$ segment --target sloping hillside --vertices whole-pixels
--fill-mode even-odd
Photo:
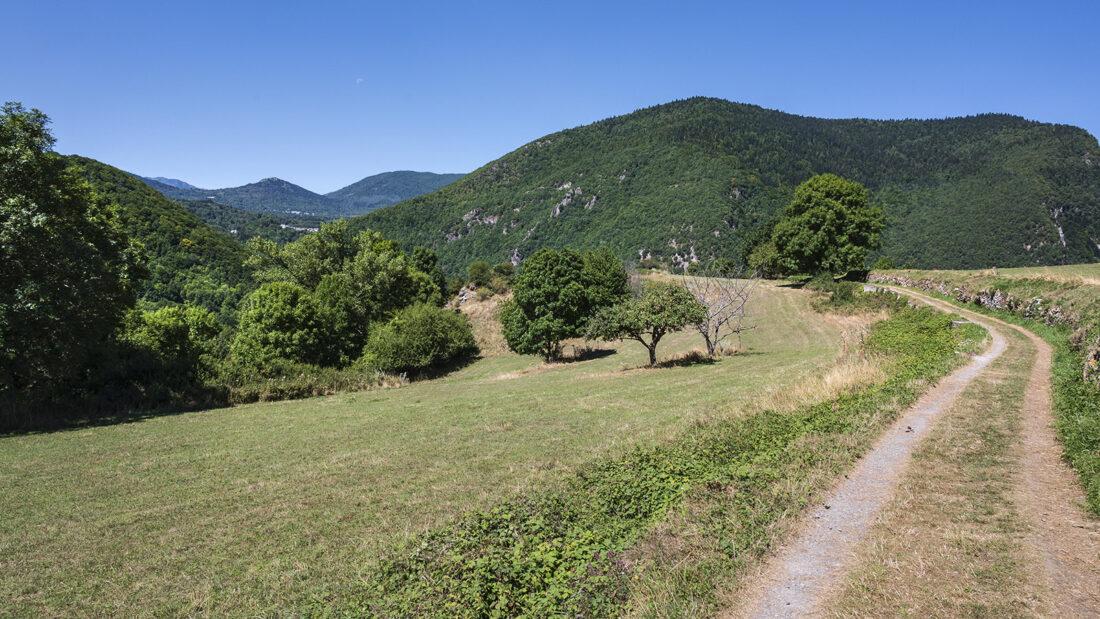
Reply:
[[[181,188],[147,178],[142,178],[146,183],[166,197],[178,200],[211,200],[218,203],[249,211],[334,216],[333,204],[325,197],[282,179],[270,178],[237,187],[218,189]]]
[[[190,301],[222,314],[228,320],[234,305],[250,284],[251,273],[244,265],[246,249],[232,237],[210,226],[179,204],[162,196],[136,176],[89,158],[70,156],[69,161],[80,168],[98,192],[118,204],[121,221],[128,234],[144,245],[148,259],[149,278],[145,282],[140,296],[151,303]]]
[[[523,256],[543,245],[586,247],[608,245],[624,258],[654,257],[672,262],[686,257],[739,256],[788,199],[795,185],[815,173],[833,172],[867,184],[890,218],[882,251],[900,264],[957,268],[1091,261],[1100,255],[1100,151],[1096,138],[1076,127],[1038,123],[1010,115],[989,115],[941,120],[830,120],[804,117],[718,99],[695,98],[649,108],[540,138],[486,165],[446,188],[364,216],[356,222],[410,243],[435,247],[452,269],[478,257],[496,261]]]
[[[370,176],[336,191],[326,194],[329,199],[339,204],[344,214],[351,215],[363,213],[437,190],[461,178],[464,174],[439,174],[430,172],[394,171]]]

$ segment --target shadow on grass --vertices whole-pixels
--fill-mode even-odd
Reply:
[[[572,353],[569,355],[564,355],[554,363],[572,363],[585,361],[602,358],[617,354],[617,350],[610,348],[597,348],[577,346],[572,346]]]
[[[29,407],[6,401],[0,403],[0,437],[49,433],[132,423],[156,418],[260,402],[288,401],[375,390],[403,384],[406,380],[415,382],[445,377],[479,360],[481,356],[470,356],[440,366],[397,376],[385,375],[374,385],[369,377],[361,381],[345,380],[338,374],[334,377],[317,376],[297,377],[270,377],[234,387],[239,393],[254,386],[261,394],[236,401],[226,386],[197,387],[185,393],[162,396],[151,402],[139,383],[126,384],[123,389],[82,398],[75,396],[65,404],[45,403]]]
[[[678,356],[664,360],[651,367],[658,368],[688,367],[699,365],[712,365],[718,360],[699,350],[693,350]]]

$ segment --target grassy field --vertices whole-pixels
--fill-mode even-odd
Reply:
[[[447,377],[392,389],[160,417],[127,424],[0,439],[0,593],[8,612],[20,615],[170,613],[258,614],[298,605],[324,585],[338,588],[358,578],[359,571],[380,548],[504,496],[548,482],[599,456],[668,437],[700,418],[732,415],[830,366],[842,345],[840,323],[810,310],[807,293],[770,287],[761,289],[751,309],[757,328],[745,336],[746,353],[709,364],[643,370],[644,349],[628,342],[604,357],[546,367],[533,358],[502,355],[487,357]],[[700,345],[698,335],[684,333],[661,345],[667,357]]]
[[[994,269],[942,271],[924,271],[930,273],[943,273],[957,276],[976,275],[998,276],[1012,278],[1038,278],[1066,282],[1082,282],[1096,285],[1100,285],[1100,263],[1077,264],[1054,266],[1042,266]]]

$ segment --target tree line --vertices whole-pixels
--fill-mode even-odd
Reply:
[[[407,252],[375,231],[353,232],[344,221],[324,224],[319,231],[284,245],[255,237],[239,252],[238,277],[212,277],[202,296],[187,292],[190,281],[172,295],[148,282],[174,282],[184,270],[150,258],[196,255],[176,248],[196,245],[190,234],[147,236],[169,246],[148,248],[127,231],[179,226],[163,212],[148,221],[132,221],[137,209],[124,211],[93,188],[85,168],[55,153],[45,114],[9,102],[0,117],[0,335],[0,422],[8,429],[62,423],[99,414],[208,406],[242,399],[326,392],[326,383],[365,385],[379,380],[382,373],[416,373],[468,359],[477,353],[469,322],[461,315],[442,307],[447,285],[434,253],[421,247]]]

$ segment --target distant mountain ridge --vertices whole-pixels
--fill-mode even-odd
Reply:
[[[180,189],[198,189],[197,187],[178,179],[162,177],[152,177],[150,180],[156,181],[163,184]]]
[[[393,171],[370,176],[326,195],[330,199],[346,205],[348,210],[361,209],[368,211],[398,203],[403,200],[434,191],[462,178],[463,174],[440,174],[428,172],[404,171]]]
[[[445,188],[353,219],[354,226],[375,229],[408,245],[432,246],[452,271],[474,260],[518,260],[545,246],[584,248],[606,246],[630,261],[650,257],[672,264],[721,256],[740,259],[763,238],[798,184],[816,173],[832,172],[865,184],[888,215],[881,253],[900,265],[936,268],[975,268],[1096,261],[1100,256],[1100,148],[1095,137],[1078,127],[1038,122],[1003,113],[934,120],[820,119],[712,98],[699,97],[665,104],[546,135],[488,163]]]
[[[372,175],[343,188],[325,195],[321,195],[284,180],[272,177],[238,187],[215,189],[201,189],[176,179],[160,177],[140,177],[150,186],[168,198],[183,201],[195,201],[208,200],[247,211],[310,216],[329,219],[358,215],[439,189],[463,176],[462,174],[439,174],[428,172],[397,171]]]

